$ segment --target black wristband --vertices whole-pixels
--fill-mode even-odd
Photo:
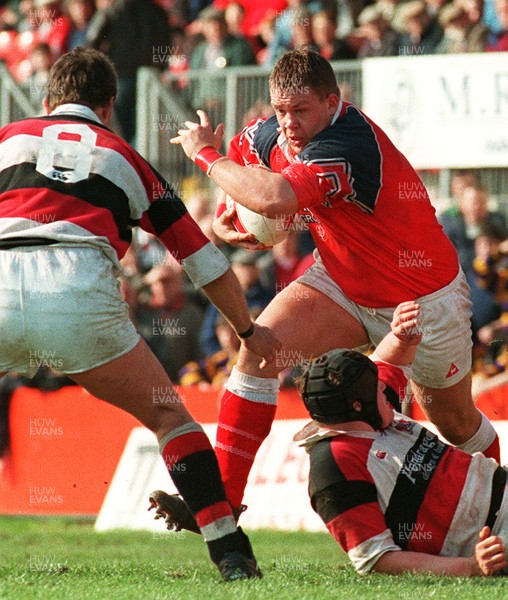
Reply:
[[[238,337],[242,339],[246,339],[250,337],[254,332],[254,323],[251,322],[250,326],[246,331],[239,333],[237,333]]]

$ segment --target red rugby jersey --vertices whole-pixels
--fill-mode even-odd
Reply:
[[[404,155],[399,152],[383,131],[354,105],[343,102],[334,121],[327,129],[315,136],[300,154],[293,158],[289,154],[286,141],[280,131],[275,117],[254,121],[232,140],[228,155],[241,164],[260,163],[287,178],[296,193],[302,220],[308,225],[327,271],[351,300],[368,307],[388,307],[434,292],[451,282],[458,272],[458,261],[456,251],[439,224],[423,183]]]

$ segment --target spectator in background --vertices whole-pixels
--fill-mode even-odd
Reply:
[[[228,32],[230,34],[237,37],[243,37],[242,24],[245,17],[245,8],[238,2],[233,1],[228,3],[224,10],[224,16]]]
[[[95,11],[95,5],[94,0],[66,0],[65,5],[65,10],[71,26],[67,40],[67,50],[69,51],[79,46],[85,46],[87,43],[87,33],[89,25]]]
[[[498,228],[504,236],[506,232],[504,218],[500,213],[489,211],[488,206],[488,192],[480,186],[471,186],[465,188],[458,197],[458,213],[448,211],[440,216],[439,220],[445,232],[452,242],[458,253],[460,265],[465,273],[471,291],[472,311],[472,327],[474,335],[482,327],[497,318],[497,309],[492,292],[478,286],[473,271],[473,262],[475,258],[475,242],[483,226],[490,225]]]
[[[338,39],[346,39],[352,33],[355,28],[358,16],[366,4],[364,0],[323,0],[321,3],[322,9],[332,13],[337,24],[335,34]]]
[[[433,54],[437,45],[442,38],[443,32],[436,17],[430,15],[426,5],[422,0],[410,0],[409,2],[403,3],[397,11],[394,18],[401,28],[402,33],[400,41],[400,54],[405,55],[420,55]]]
[[[453,53],[476,52],[483,52],[486,47],[488,29],[483,24],[479,22],[479,15],[477,9],[479,4],[479,0],[466,0],[462,3],[452,3],[445,6],[439,14],[439,22],[444,32],[443,37],[436,48],[436,53]],[[468,5],[469,11],[463,6]]]
[[[456,0],[456,3],[464,9],[467,15],[469,23],[469,27],[467,35],[467,52],[482,52],[486,50],[488,33],[489,33],[488,27],[482,22],[482,18],[483,0]]]
[[[228,257],[232,254],[233,248],[218,237],[212,229],[213,215],[214,210],[211,202],[215,207],[215,202],[213,202],[210,190],[204,189],[197,189],[191,193],[185,202],[188,212],[197,223],[208,238]]]
[[[232,1],[234,2],[229,2],[224,10],[224,17],[226,22],[227,30],[229,34],[238,38],[244,38],[251,46],[255,55],[260,49],[260,44],[256,37],[243,32],[243,23],[245,19],[246,9],[240,2]]]
[[[212,0],[157,0],[157,4],[165,10],[168,16],[170,25],[176,28],[183,29],[195,20],[198,16],[199,12],[211,4]]]
[[[252,48],[244,36],[233,35],[228,30],[224,12],[211,6],[200,12],[199,19],[201,25],[200,30],[204,40],[195,47],[190,59],[191,69],[203,69],[207,68],[214,69],[230,66],[238,66],[254,64],[255,60]]]
[[[202,310],[187,295],[184,288],[184,272],[180,266],[168,256],[169,262],[154,267],[144,276],[144,281],[150,293],[148,305],[137,306],[135,312],[135,321],[138,330],[160,362],[173,383],[178,383],[178,372],[184,364],[201,356],[199,349],[198,334],[203,316]]]
[[[291,48],[294,25],[301,17],[300,15],[304,9],[309,9],[312,13],[317,12],[321,9],[321,3],[317,1],[306,2],[308,0],[288,0],[287,4],[287,8],[277,15],[272,43],[269,48],[269,53],[268,64],[273,65],[285,52]]]
[[[13,6],[10,6],[4,2],[4,6],[0,6],[0,31],[12,31],[19,30],[19,19],[18,15]]]
[[[493,35],[487,48],[490,51],[498,52],[499,51],[508,51],[508,0],[495,0],[495,5],[494,3],[496,13],[501,29],[497,34]]]
[[[262,282],[262,253],[237,248],[230,256],[231,267],[239,281],[250,311],[256,310],[261,311],[269,302],[276,292],[267,286],[266,281]],[[209,304],[206,310],[199,334],[200,348],[203,355],[211,355],[220,350],[220,345],[215,333],[215,323],[219,313],[213,305]]]
[[[29,90],[30,100],[33,105],[39,107],[42,114],[42,102],[47,94],[46,86],[48,79],[50,69],[53,63],[53,55],[51,49],[47,43],[39,43],[33,49],[30,56],[31,70],[32,72],[29,78],[24,84],[24,88]]]
[[[454,4],[454,0],[424,0],[428,14],[434,19],[438,19],[439,15],[444,7],[450,4]]]
[[[62,55],[66,50],[68,36],[71,28],[71,24],[68,18],[64,15],[60,1],[50,0],[35,0],[33,12],[29,15],[33,25],[35,25],[37,30],[37,41],[46,43],[50,46],[54,60]]]
[[[183,366],[179,373],[179,377],[180,385],[186,386],[197,385],[201,387],[211,387],[217,389],[222,388],[230,375],[233,367],[236,363],[240,346],[240,342],[234,330],[226,320],[220,314],[215,321],[215,335],[221,348],[217,352],[198,361],[192,361]]]
[[[446,212],[450,212],[451,214],[458,215],[460,211],[458,207],[460,202],[460,198],[464,190],[469,187],[480,187],[480,179],[477,171],[470,169],[462,169],[460,170],[455,170],[452,174],[450,185],[450,190],[452,205],[448,208]]]
[[[259,118],[265,118],[272,115],[274,113],[273,108],[270,103],[266,100],[262,98],[258,98],[247,110],[242,117],[242,126],[244,127],[248,125],[252,120]]]
[[[287,237],[279,243],[274,246],[270,252],[261,257],[259,261],[260,273],[260,280],[264,288],[270,290],[273,296],[280,292],[305,271],[310,265],[314,263],[312,252],[308,253],[302,251],[300,245],[302,234],[294,229],[290,229]],[[300,220],[297,224],[301,224]]]
[[[443,36],[435,48],[435,54],[460,53],[467,52],[467,35],[469,28],[469,19],[464,9],[460,6],[451,2],[443,7],[438,16],[438,20],[440,25],[443,30]]]
[[[171,33],[166,12],[151,0],[101,0],[101,9],[94,14],[87,31],[87,41],[90,46],[102,51],[109,56],[115,65],[118,73],[118,94],[114,107],[116,117],[120,125],[122,135],[129,144],[134,141],[136,126],[136,78],[138,68],[142,66],[154,66],[163,69],[167,64],[171,51]]]
[[[399,48],[399,34],[390,27],[389,20],[386,16],[386,12],[381,5],[381,2],[368,6],[363,9],[358,18],[359,28],[355,31],[355,35],[360,41],[357,55],[359,58],[381,56],[392,56],[397,55]]]
[[[274,17],[282,13],[285,9],[287,5],[287,0],[255,0],[237,0],[245,10],[245,15],[242,24],[242,30],[244,35],[249,36],[256,36],[259,31],[259,25],[263,19],[270,16]],[[219,9],[225,10],[232,0],[214,0],[213,5]]]
[[[190,69],[206,69],[213,72],[226,67],[248,65],[255,64],[255,57],[251,46],[245,37],[237,37],[228,33],[224,13],[211,6],[203,10],[198,18],[201,22],[200,30],[205,40],[197,44],[190,56]],[[210,79],[195,84],[192,100],[192,104],[207,109],[220,109],[223,105],[225,94],[225,87],[222,79]]]
[[[482,21],[487,27],[490,33],[488,42],[492,44],[494,40],[495,42],[496,37],[503,29],[499,20],[498,16],[496,12],[495,4],[495,0],[483,0],[482,15]]]
[[[291,31],[290,49],[294,49],[298,47],[307,46],[315,51],[319,51],[319,48],[315,42],[313,37],[312,24],[312,12],[306,8],[302,8],[295,16],[292,24]]]
[[[477,332],[477,339],[483,350],[482,355],[483,360],[482,371],[485,376],[492,376],[508,369],[508,239],[499,228],[490,224],[483,225],[476,239],[475,246],[476,255],[472,265],[478,287],[489,291],[493,296],[497,311],[496,318],[480,328]]]
[[[461,266],[466,274],[470,272],[475,255],[475,241],[483,224],[490,223],[497,227],[504,233],[505,225],[504,218],[501,213],[489,211],[488,205],[489,197],[487,190],[479,185],[465,187],[457,197],[457,210],[444,212],[439,218],[444,230],[457,250]]]
[[[332,13],[325,11],[319,11],[311,17],[313,39],[318,48],[319,53],[328,60],[332,61],[342,59],[352,59],[356,57],[356,53],[346,40],[338,38],[336,34],[337,28],[337,20]]]
[[[256,54],[256,62],[262,65],[268,63],[272,46],[274,42],[276,14],[269,14],[262,19],[259,24],[258,37],[260,48]]]

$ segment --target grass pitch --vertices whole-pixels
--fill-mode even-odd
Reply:
[[[191,533],[166,533],[161,522],[161,533],[120,531],[96,533],[90,520],[56,518],[0,517],[0,599],[125,600],[255,600],[388,599],[401,598],[408,599],[479,600],[508,599],[508,582],[507,578],[462,579],[409,575],[401,577],[378,575],[359,577],[349,565],[346,557],[330,536],[324,534],[263,531],[250,532],[250,536],[265,577],[261,580],[249,580],[226,584],[221,582],[218,572],[208,559],[206,548],[200,537]]]

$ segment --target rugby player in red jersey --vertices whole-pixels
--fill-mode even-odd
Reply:
[[[238,333],[244,345],[266,362],[272,359],[278,344],[265,326],[252,324],[240,285],[221,252],[203,234],[171,187],[134,149],[107,128],[117,90],[117,77],[112,63],[99,51],[79,48],[61,57],[51,69],[45,106],[48,115],[15,122],[0,129],[0,376],[11,370],[31,377],[46,358],[95,396],[129,412],[156,434],[163,458],[174,483],[189,506],[206,541],[211,557],[226,580],[260,576],[247,536],[238,529],[224,491],[215,454],[201,426],[192,419],[161,366],[128,318],[128,308],[122,299],[118,284],[119,262],[130,244],[132,226],[138,225],[158,237],[185,270],[196,287],[201,287]],[[155,390],[166,389],[171,401],[163,404],[154,401]]]
[[[231,143],[227,158],[218,152],[224,134],[221,124],[214,131],[205,112],[198,111],[200,123],[187,122],[171,143],[180,144],[188,157],[195,161],[226,194],[253,211],[275,218],[298,213],[310,229],[317,248],[316,264],[277,295],[257,320],[270,328],[282,343],[285,366],[289,356],[299,363],[335,348],[355,348],[370,344],[378,345],[389,330],[395,308],[401,301],[416,300],[421,307],[421,325],[425,335],[416,353],[411,384],[414,396],[425,413],[448,441],[469,453],[480,451],[499,460],[499,441],[493,426],[473,404],[471,389],[471,340],[469,291],[452,244],[444,234],[419,176],[382,130],[357,107],[342,100],[331,65],[318,54],[305,48],[286,53],[275,66],[268,82],[275,115],[249,124]],[[216,450],[228,497],[235,508],[239,506],[255,454],[269,432],[275,412],[279,385],[277,377],[282,361],[275,361],[262,370],[253,354],[243,347],[237,364],[228,381],[219,416]],[[231,224],[232,213],[221,203],[214,225],[216,233],[229,243],[259,250],[253,235],[238,233]]]

